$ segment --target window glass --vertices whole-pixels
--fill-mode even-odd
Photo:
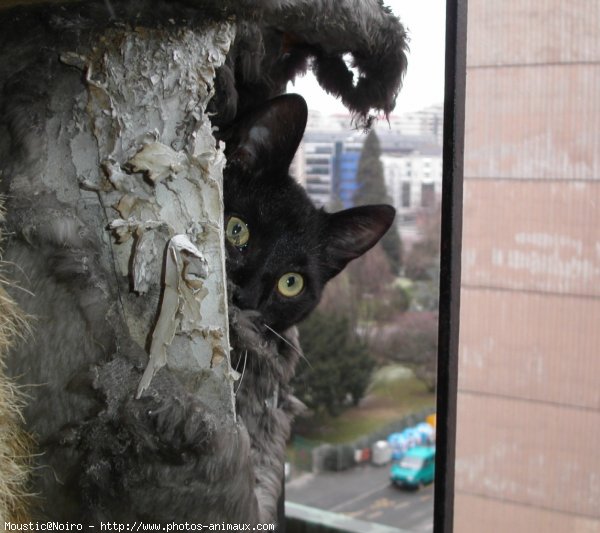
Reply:
[[[388,120],[381,116],[369,133],[354,130],[347,110],[307,77],[296,81],[289,91],[303,93],[309,105],[309,121],[301,149],[305,159],[305,175],[298,178],[314,201],[330,212],[362,205],[388,203],[396,209],[395,223],[381,242],[329,283],[318,310],[298,327],[306,361],[301,361],[294,385],[296,394],[310,407],[308,416],[297,419],[288,449],[289,474],[286,484],[287,504],[304,505],[345,515],[349,518],[414,531],[433,532],[434,469],[431,451],[435,448],[438,312],[439,294],[440,220],[444,70],[445,1],[439,0],[395,0],[385,1],[410,30],[409,68],[395,108]],[[409,463],[416,475],[403,478],[396,468]],[[330,154],[330,166],[324,166],[318,154]],[[413,456],[406,452],[423,448]]]

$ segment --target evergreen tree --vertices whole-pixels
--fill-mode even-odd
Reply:
[[[307,405],[314,410],[328,412],[332,417],[340,414],[348,399],[356,405],[364,395],[375,363],[369,354],[365,344],[354,333],[347,318],[343,315],[327,313],[317,310],[299,325],[301,343],[307,360],[306,364],[301,364],[293,380],[295,394]]]
[[[381,150],[379,139],[373,128],[367,136],[363,145],[357,173],[358,188],[354,196],[354,206],[372,204],[391,203],[385,184],[382,164],[380,160]],[[398,273],[402,265],[402,244],[397,229],[394,224],[383,237],[381,243],[394,273]]]

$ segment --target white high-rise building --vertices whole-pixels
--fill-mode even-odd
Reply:
[[[324,206],[329,204],[331,200],[334,145],[330,142],[304,142],[305,171],[305,187],[310,197],[317,206]]]
[[[403,240],[408,246],[418,238],[417,223],[417,216],[422,210],[434,208],[441,197],[442,179],[442,156],[438,150],[431,153],[421,153],[417,152],[401,155],[382,155],[381,160],[384,171],[384,178],[389,196],[397,212],[396,221]]]

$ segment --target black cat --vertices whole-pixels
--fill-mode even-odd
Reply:
[[[227,273],[230,289],[230,336],[233,349],[231,363],[242,375],[236,390],[236,411],[249,436],[251,468],[254,474],[254,493],[257,517],[262,521],[274,521],[283,475],[285,447],[293,417],[303,407],[293,395],[290,382],[301,353],[294,325],[307,316],[318,304],[325,284],[351,261],[375,245],[392,223],[395,211],[392,207],[385,205],[359,207],[331,214],[315,207],[304,190],[287,172],[306,127],[307,111],[303,98],[294,94],[280,96],[261,105],[243,119],[225,135],[227,163],[224,176],[225,229],[227,253]]]
[[[362,206],[331,214],[315,207],[304,190],[287,172],[304,133],[307,119],[306,103],[300,95],[288,94],[267,101],[239,122],[227,137],[226,153],[228,162],[224,178],[224,196],[227,251],[227,276],[234,285],[233,302],[241,308],[259,311],[267,325],[281,332],[306,317],[318,304],[325,284],[345,267],[348,262],[360,256],[377,243],[393,222],[395,209],[387,205]]]

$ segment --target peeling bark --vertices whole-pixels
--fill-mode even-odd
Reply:
[[[141,424],[156,424],[135,400],[156,404],[172,396],[174,405],[186,405],[185,394],[198,400],[206,417],[197,422],[192,413],[174,411],[169,423],[184,415],[186,433],[195,424],[196,445],[200,446],[217,425],[236,428],[233,385],[236,374],[230,367],[223,228],[222,181],[223,147],[215,140],[206,107],[213,94],[215,71],[223,63],[236,31],[229,21],[184,20],[174,7],[172,20],[142,25],[117,24],[92,17],[88,21],[67,10],[40,10],[51,18],[22,47],[30,49],[17,68],[13,60],[21,40],[9,19],[0,18],[5,45],[0,53],[3,115],[0,119],[1,188],[6,194],[8,240],[4,259],[12,266],[9,276],[25,290],[11,292],[32,318],[33,337],[9,354],[8,367],[32,396],[24,411],[29,429],[36,435],[40,453],[32,490],[43,495],[40,515],[66,521],[116,495],[105,487],[98,504],[88,501],[106,477],[117,477],[114,465],[101,475],[98,465],[118,460],[119,450],[89,448],[120,418],[134,421],[131,432]],[[18,27],[39,19],[32,15],[13,15],[12,22]],[[164,481],[154,474],[144,481],[149,491]],[[114,517],[141,511],[116,508]],[[132,476],[137,467],[129,466],[123,476]],[[132,484],[127,477],[114,483]]]
[[[111,245],[118,275],[129,278],[136,296],[121,294],[124,316],[131,332],[138,332],[140,346],[151,334],[150,359],[138,391],[138,397],[147,389],[156,370],[165,365],[176,371],[209,406],[230,417],[234,415],[232,390],[228,360],[228,346],[221,195],[224,158],[212,135],[210,122],[205,111],[211,96],[215,71],[223,62],[234,33],[231,25],[222,22],[197,33],[187,29],[111,29],[100,38],[87,57],[71,51],[61,54],[61,61],[83,71],[87,95],[80,109],[75,109],[74,126],[78,131],[71,143],[79,148],[71,153],[78,176],[85,176],[87,187],[95,190],[111,229],[118,235],[118,242]],[[142,298],[152,285],[159,286],[161,278],[164,284],[158,316],[152,331],[148,331],[148,319],[138,315],[139,301],[133,307],[129,300]],[[103,173],[87,172],[86,165],[93,150]],[[218,333],[207,335],[209,329]]]

